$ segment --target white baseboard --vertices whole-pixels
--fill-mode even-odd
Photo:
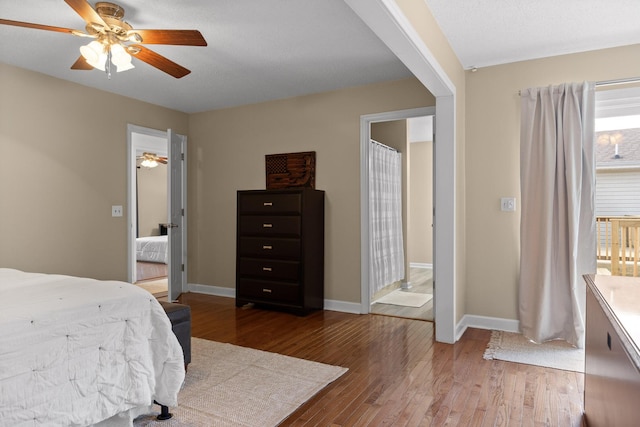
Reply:
[[[410,263],[410,267],[413,268],[429,269],[433,269],[433,265],[428,263]]]
[[[491,317],[472,315],[464,315],[463,317],[456,327],[455,341],[458,341],[466,330],[469,327],[481,329],[498,330],[508,332],[519,332],[519,321],[517,320]]]
[[[199,293],[209,295],[233,298],[235,298],[235,288],[230,288],[197,284],[189,283],[188,288],[189,292]],[[359,303],[331,300],[324,300],[324,309],[332,311],[343,312],[353,314],[361,314],[361,306]]]
[[[225,297],[235,298],[235,288],[220,287],[216,286],[198,284],[188,283],[188,291],[191,292],[204,294]]]
[[[331,300],[324,300],[324,309],[327,310],[347,313],[356,314],[361,314],[361,304],[357,303],[341,301]]]

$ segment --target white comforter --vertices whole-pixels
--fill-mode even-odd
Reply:
[[[148,411],[155,400],[169,406],[177,406],[177,395],[185,376],[182,350],[171,328],[170,322],[157,300],[145,290],[125,282],[105,281],[57,275],[47,275],[0,268],[0,426],[87,426],[108,419],[111,424],[132,425],[132,417]]]
[[[161,236],[155,236],[141,237],[136,239],[136,253],[137,261],[141,261],[163,263],[168,264],[168,235],[163,235]]]

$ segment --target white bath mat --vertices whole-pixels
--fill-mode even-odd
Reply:
[[[373,303],[389,304],[403,306],[413,307],[417,308],[422,306],[428,302],[433,298],[432,294],[415,293],[404,291],[400,289],[397,289],[375,301]]]

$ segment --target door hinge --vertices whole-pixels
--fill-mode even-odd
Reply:
[[[183,264],[181,264],[181,271],[184,272],[185,270],[185,265]]]
[[[181,216],[184,216],[184,208],[182,208],[181,211]]]
[[[184,153],[181,153],[181,160],[184,161],[184,157],[185,159],[184,154]]]

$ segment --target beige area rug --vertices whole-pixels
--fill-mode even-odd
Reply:
[[[409,292],[397,289],[372,302],[374,303],[389,304],[403,306],[414,307],[416,308],[421,307],[432,299],[433,295],[429,294]]]
[[[572,346],[564,341],[551,341],[540,344],[532,343],[521,334],[498,331],[493,331],[488,346],[484,354],[484,359],[494,359],[558,369],[579,372],[584,372],[585,361],[584,354],[584,349],[579,349]]]
[[[192,361],[188,368],[184,386],[179,395],[177,408],[171,408],[172,419],[158,422],[153,415],[137,419],[134,425],[138,427],[148,426],[177,427],[250,426],[261,427],[276,426],[300,406],[330,383],[345,373],[348,369],[243,347],[195,338],[192,338]]]

